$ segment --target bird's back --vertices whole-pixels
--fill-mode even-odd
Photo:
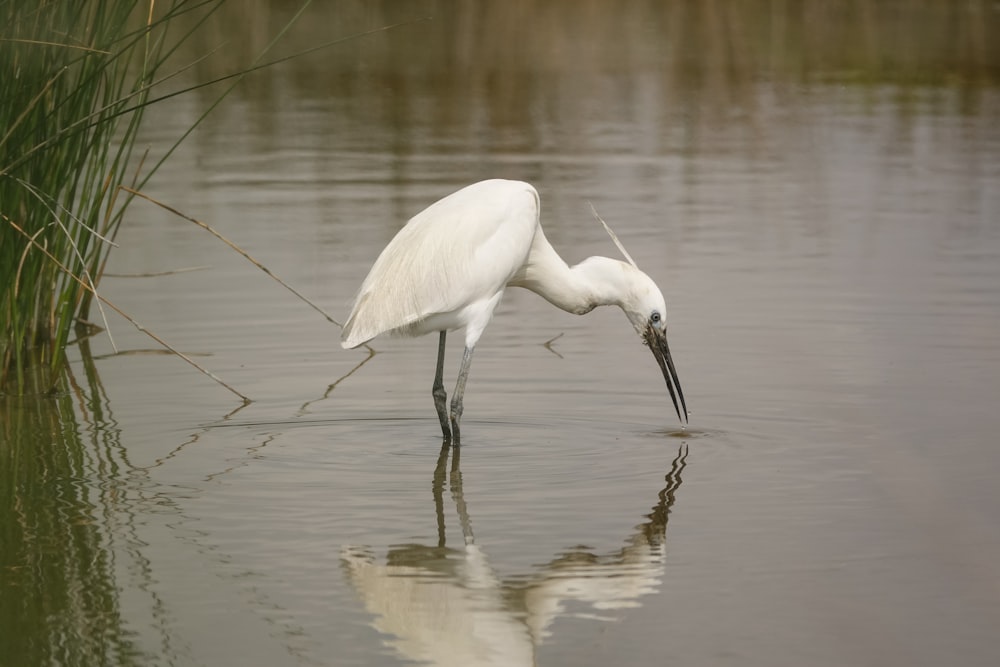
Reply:
[[[380,334],[388,332],[406,335],[419,335],[433,330],[420,326],[433,316],[457,312],[479,301],[494,297],[525,262],[538,224],[539,205],[537,191],[528,183],[496,179],[474,183],[440,200],[410,219],[380,254],[360,289],[342,336],[343,348],[355,347]]]

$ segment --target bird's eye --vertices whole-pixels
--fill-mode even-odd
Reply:
[[[654,311],[651,315],[650,317],[650,321],[654,324],[658,324],[661,320],[661,316],[659,312],[658,311]]]

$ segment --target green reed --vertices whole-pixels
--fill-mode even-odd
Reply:
[[[91,0],[79,2],[0,2],[0,293],[0,394],[52,390],[65,347],[76,327],[84,333],[103,266],[130,198],[120,194],[120,184],[134,184],[138,173],[133,154],[137,132],[159,72],[175,48],[192,34],[220,0],[153,2],[149,0]]]

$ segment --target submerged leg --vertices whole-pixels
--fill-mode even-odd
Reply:
[[[435,377],[432,392],[435,406],[443,432],[443,437],[447,440],[451,438],[451,433],[449,425],[447,406],[447,398],[443,383],[443,371],[445,351],[446,331],[440,331],[439,343]]]
[[[463,411],[463,398],[474,347],[466,347],[464,352],[455,390],[453,394],[451,405],[451,428],[453,445],[460,445],[460,440],[459,424]]]

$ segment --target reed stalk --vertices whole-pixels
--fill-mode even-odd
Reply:
[[[100,273],[130,199],[116,197],[120,185],[129,181],[136,137],[155,77],[169,55],[221,1],[199,2],[184,0],[154,4],[153,0],[96,0],[81,2],[0,2],[0,72],[4,89],[0,99],[0,393],[30,393],[52,391],[58,380],[66,344],[77,324],[89,318]],[[179,16],[201,15],[186,23],[183,31],[174,26]]]

